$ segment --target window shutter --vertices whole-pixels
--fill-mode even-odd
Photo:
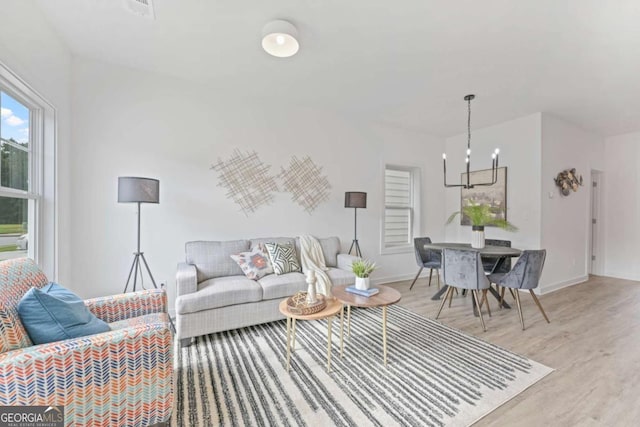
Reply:
[[[411,171],[391,168],[387,167],[385,170],[385,204],[384,227],[384,246],[388,248],[393,247],[406,245],[411,243],[412,215],[412,175]]]

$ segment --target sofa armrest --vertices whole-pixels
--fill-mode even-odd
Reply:
[[[197,291],[197,271],[195,265],[184,263],[179,263],[176,275],[177,296],[193,293]]]
[[[352,271],[352,270],[351,266],[353,261],[360,259],[359,257],[348,254],[342,254],[342,253],[337,255],[337,264],[338,268],[343,270]]]
[[[10,351],[0,354],[0,405],[12,406],[21,405],[65,405],[65,425],[86,425],[91,421],[106,425],[117,419],[123,425],[137,425],[141,418],[153,424],[168,420],[171,414],[173,397],[172,392],[173,371],[172,362],[173,336],[166,321],[139,325],[94,335],[38,345]],[[131,408],[137,409],[130,414]]]
[[[168,305],[166,293],[164,289],[147,289],[147,290],[102,297],[85,300],[85,304],[95,316],[108,323],[155,313],[166,313]]]

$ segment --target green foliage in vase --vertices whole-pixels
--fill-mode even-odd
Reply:
[[[372,272],[377,268],[375,264],[369,260],[358,259],[352,262],[352,270],[355,275],[360,278],[365,278],[369,277]]]
[[[491,206],[487,204],[471,204],[462,208],[462,211],[457,211],[451,214],[446,223],[449,224],[454,220],[456,216],[462,213],[470,218],[471,224],[474,226],[495,226],[510,231],[514,232],[518,230],[518,228],[504,219],[495,218],[491,210]]]

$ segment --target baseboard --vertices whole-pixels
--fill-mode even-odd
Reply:
[[[390,283],[409,280],[413,280],[415,277],[415,273],[411,274],[399,275],[393,276],[389,276],[381,278],[376,278],[371,280],[373,285],[377,285]],[[429,275],[429,270],[425,268],[419,277],[419,279],[427,279],[428,281]],[[437,281],[436,272],[434,271],[432,280]]]
[[[626,280],[635,281],[640,281],[640,276],[636,275],[631,275],[619,274],[615,272],[614,273],[608,271],[603,274],[598,276],[603,277],[607,277]]]
[[[588,280],[588,275],[584,275],[579,277],[559,282],[553,284],[545,285],[544,288],[539,287],[540,295],[543,295],[571,286],[585,282]]]
[[[544,289],[538,288],[540,296],[546,294],[571,286],[585,282],[588,280],[588,275],[578,277],[544,286]],[[408,280],[412,280],[416,276],[412,274],[406,274],[404,275],[389,276],[381,278],[376,278],[371,281],[373,285],[378,285]],[[426,275],[424,272],[420,275],[419,279],[428,279],[429,274],[427,269]],[[437,280],[434,272],[433,280]]]

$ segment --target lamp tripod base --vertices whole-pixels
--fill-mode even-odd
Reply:
[[[158,288],[143,253],[141,252],[134,253],[134,257],[123,293],[126,293],[133,274],[133,285],[132,292],[136,291],[138,275],[141,279],[141,287],[145,289],[142,283],[143,271],[140,263],[141,259],[143,263],[154,287],[154,288]]]
[[[356,249],[355,250],[355,255],[361,258],[362,258],[362,254],[360,249],[359,244],[357,239],[354,239],[350,247],[348,254],[351,254],[352,250]]]
[[[123,293],[126,293],[133,274],[133,285],[132,292],[136,292],[138,274],[140,275],[141,281],[141,285],[142,289],[146,289],[142,283],[143,271],[141,266],[140,261],[142,261],[154,288],[158,288],[143,253],[141,252],[134,253],[134,257],[127,281],[124,289]],[[176,329],[171,316],[167,313],[172,330],[175,334]]]

